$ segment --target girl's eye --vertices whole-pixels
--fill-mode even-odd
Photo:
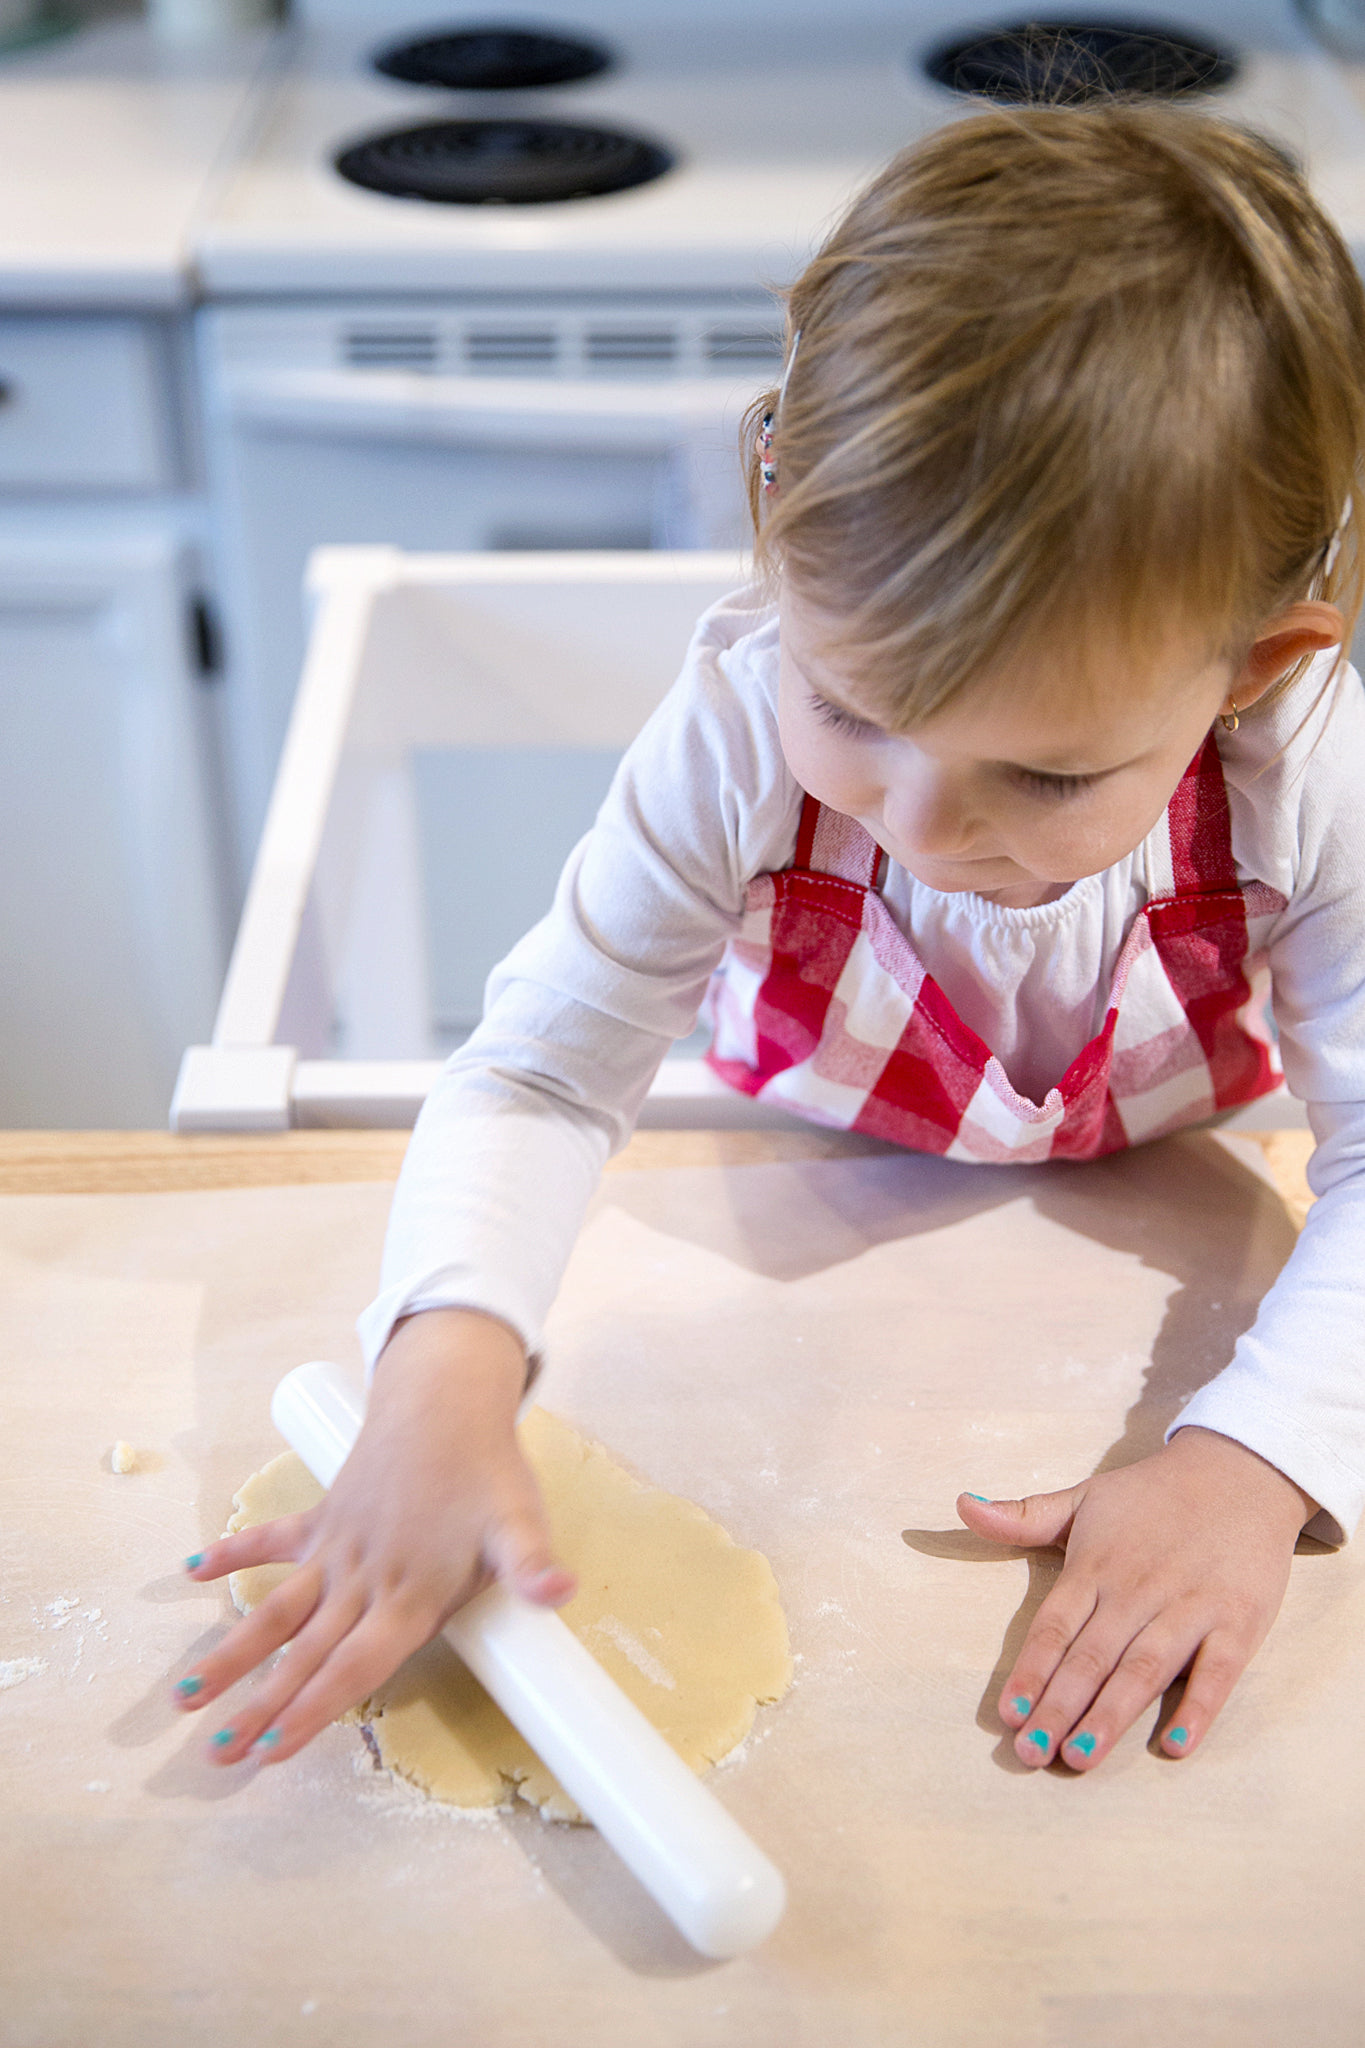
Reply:
[[[812,695],[810,701],[820,721],[831,730],[852,736],[871,736],[880,730],[869,721],[862,719],[816,695]]]
[[[1077,796],[1092,787],[1099,778],[1092,775],[1075,775],[1053,774],[1020,768],[1014,771],[1017,782],[1027,793],[1045,800],[1060,801]]]

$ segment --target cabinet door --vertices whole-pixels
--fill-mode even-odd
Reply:
[[[7,490],[95,491],[113,489],[156,490],[173,486],[175,467],[167,398],[167,343],[156,323],[133,317],[0,315],[0,485]]]
[[[82,522],[51,509],[20,522],[9,514],[0,525],[0,1123],[13,1126],[132,1127],[165,1123],[181,1048],[210,1031],[223,960],[201,685],[193,672],[186,618],[188,551],[169,514],[131,524],[128,512]]]

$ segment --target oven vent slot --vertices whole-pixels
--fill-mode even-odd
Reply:
[[[583,356],[589,366],[616,370],[640,367],[673,366],[679,354],[680,339],[676,329],[656,327],[646,328],[586,329],[583,340]]]
[[[470,328],[465,333],[465,353],[469,368],[482,373],[553,369],[559,360],[560,337],[554,328],[528,328],[507,326],[502,328]]]
[[[342,356],[347,367],[359,369],[401,369],[417,371],[433,371],[438,367],[441,352],[440,335],[435,327],[367,327],[346,328],[342,336]]]
[[[702,339],[707,362],[763,370],[775,367],[781,363],[782,343],[781,336],[770,329],[718,328],[709,329]]]

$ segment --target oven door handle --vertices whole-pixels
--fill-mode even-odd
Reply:
[[[218,403],[232,423],[315,434],[343,432],[353,438],[413,441],[477,449],[660,455],[718,433],[733,441],[744,408],[755,394],[754,382],[712,378],[582,380],[452,376],[396,371],[299,370],[238,370],[226,379]]]

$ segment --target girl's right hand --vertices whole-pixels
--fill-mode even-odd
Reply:
[[[397,1325],[376,1367],[364,1425],[329,1494],[311,1511],[240,1531],[207,1547],[191,1570],[201,1583],[250,1566],[291,1560],[298,1568],[175,1688],[177,1704],[190,1711],[205,1707],[286,1644],[286,1653],[210,1740],[213,1761],[231,1764],[253,1750],[262,1761],[289,1758],[339,1714],[368,1696],[495,1576],[537,1604],[558,1606],[572,1596],[575,1581],[554,1559],[539,1494],[513,1433],[527,1369],[521,1344],[505,1324],[474,1311],[444,1309],[421,1312]]]

